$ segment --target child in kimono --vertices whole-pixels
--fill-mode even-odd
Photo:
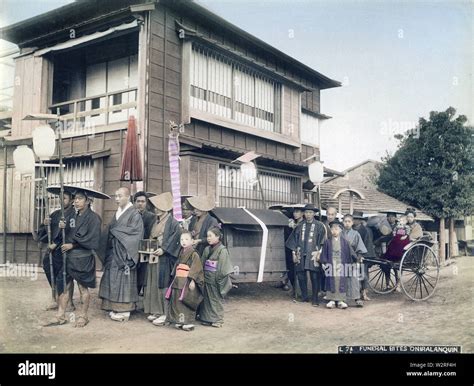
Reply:
[[[410,242],[409,236],[412,228],[408,224],[407,219],[407,215],[400,217],[399,221],[394,228],[393,233],[393,237],[388,244],[386,252],[384,256],[386,259],[397,262],[400,261],[405,251],[404,249]],[[397,282],[398,284],[398,277],[396,273]]]
[[[222,233],[219,228],[213,227],[207,233],[207,241],[209,245],[204,250],[201,259],[204,269],[204,276],[205,280],[204,289],[204,298],[200,308],[199,317],[203,325],[211,326],[218,328],[222,327],[224,320],[224,297],[232,287],[230,275],[234,270],[230,260],[228,249],[221,242]]]
[[[407,216],[401,216],[398,223],[393,231],[393,236],[400,236],[401,241],[402,240],[406,240],[410,233],[411,229],[407,222]]]
[[[346,302],[347,295],[346,295],[350,272],[347,268],[351,266],[352,262],[352,253],[350,243],[341,235],[343,226],[341,222],[336,220],[330,223],[331,237],[325,241],[319,261],[323,264],[323,268],[326,276],[326,299],[329,300],[326,307],[332,309],[336,307],[345,310],[348,306]]]
[[[204,283],[204,276],[201,261],[198,254],[192,246],[193,240],[190,232],[186,231],[181,234],[180,239],[181,249],[179,255],[172,272],[172,281],[165,296],[169,300],[168,315],[168,320],[177,328],[186,331],[190,331],[194,330],[195,310],[188,306],[182,301],[185,291],[193,291],[198,290],[202,292]]]

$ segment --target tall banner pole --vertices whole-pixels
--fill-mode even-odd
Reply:
[[[61,221],[65,223],[64,202],[63,198],[64,196],[64,172],[63,168],[62,147],[62,139],[60,119],[60,111],[57,107],[57,123],[56,127],[58,131],[58,151],[59,165],[60,187],[60,203],[61,217]],[[62,254],[63,260],[63,293],[67,292],[66,291],[66,277],[67,273],[66,269],[67,259],[67,252],[63,250]],[[61,248],[65,243],[65,228],[62,228],[62,243]]]
[[[170,122],[170,130],[169,137],[168,148],[170,171],[171,184],[173,200],[173,214],[176,220],[181,222],[182,220],[181,194],[180,189],[180,181],[179,158],[179,131],[182,127],[182,125],[177,126],[174,122]]]
[[[49,205],[49,200],[47,196],[46,183],[47,185],[47,179],[45,174],[43,161],[40,158],[40,167],[42,190],[42,196],[44,201],[45,209],[45,213],[43,219],[43,224],[45,218],[48,218],[49,220],[47,227],[48,253],[49,251],[49,264],[51,280],[52,297],[53,301],[56,301],[56,279],[54,275],[53,258],[53,253],[50,248],[50,246],[52,243],[52,236],[50,220]]]

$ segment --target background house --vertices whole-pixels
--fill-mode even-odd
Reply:
[[[336,175],[325,179],[324,183],[329,183],[333,185],[352,185],[363,188],[376,189],[376,180],[379,175],[379,168],[382,164],[381,162],[368,159],[341,172],[340,175]]]
[[[321,121],[329,118],[320,111],[321,90],[341,86],[337,82],[297,61],[191,1],[164,1],[117,0],[109,2],[82,0],[1,29],[0,37],[18,45],[21,53],[15,57],[15,77],[11,130],[3,137],[4,157],[0,164],[0,179],[5,182],[0,197],[0,206],[5,215],[0,222],[0,228],[5,235],[2,246],[4,261],[39,262],[40,252],[32,234],[43,217],[44,205],[38,183],[30,179],[19,180],[13,165],[12,152],[17,144],[31,144],[31,132],[39,122],[21,120],[26,114],[59,112],[62,122],[62,149],[66,165],[65,182],[97,189],[112,195],[122,183],[118,180],[129,116],[136,116],[144,174],[143,189],[158,193],[170,190],[167,142],[170,121],[184,124],[184,132],[180,135],[181,163],[181,186],[183,195],[209,194],[214,196],[219,206],[259,208],[263,206],[257,186],[250,186],[244,182],[239,167],[231,161],[250,150],[261,155],[257,162],[267,205],[303,201],[303,185],[307,180],[307,160],[319,159],[319,131]],[[116,208],[114,200],[97,201],[93,208],[102,216],[104,227],[110,221]],[[58,170],[51,168],[46,171],[49,184],[58,182]],[[55,197],[49,197],[51,207],[59,205]]]
[[[409,205],[394,198],[378,190],[375,183],[379,173],[380,162],[372,160],[367,160],[358,164],[343,171],[341,176],[337,175],[325,179],[321,185],[321,200],[324,208],[331,206],[338,208],[340,213],[350,213],[354,210],[362,211],[366,214],[374,214],[391,209],[404,212]],[[417,220],[425,222],[433,222],[433,218],[417,209]]]

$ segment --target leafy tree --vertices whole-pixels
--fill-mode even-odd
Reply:
[[[444,220],[449,217],[452,221],[452,232],[454,232],[454,217],[473,214],[474,210],[474,166],[473,127],[467,125],[467,118],[463,115],[456,116],[456,110],[450,106],[445,112],[431,112],[428,120],[420,118],[417,128],[403,135],[395,136],[400,142],[397,150],[393,156],[387,155],[380,170],[380,175],[377,181],[379,189],[405,202],[418,207],[435,218],[440,219],[440,228],[444,229]],[[444,258],[444,243],[441,244],[440,255]],[[440,241],[444,236],[444,232],[440,232]]]

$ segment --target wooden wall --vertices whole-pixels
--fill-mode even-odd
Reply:
[[[149,71],[148,112],[149,119],[147,149],[148,171],[146,185],[148,191],[159,193],[170,190],[170,175],[168,163],[168,143],[169,121],[181,122],[181,43],[175,31],[175,20],[178,15],[158,4],[156,10],[151,14],[150,65]]]
[[[16,169],[13,167],[7,167],[7,182],[6,189],[3,188],[4,174],[3,166],[0,170],[0,185],[3,187],[0,190],[0,231],[5,232],[5,225],[3,222],[3,213],[5,209],[7,219],[6,230],[13,233],[31,232],[33,223],[34,205],[33,189],[34,185],[31,178],[20,180],[19,175],[16,174]],[[6,194],[7,203],[5,208],[3,206],[4,194]]]
[[[12,136],[26,136],[31,134],[31,131],[40,123],[37,121],[22,121],[25,115],[33,113],[48,113],[48,107],[52,93],[52,65],[45,57],[36,57],[32,55],[23,56],[15,59],[15,73],[13,103],[12,130]]]
[[[39,244],[34,240],[32,235],[28,233],[24,234],[13,233],[8,235],[6,246],[6,259],[3,261],[3,250],[4,252],[3,238],[0,236],[0,263],[7,262],[21,264],[19,263],[37,264],[42,265],[42,257],[43,253],[40,249]]]
[[[150,35],[150,52],[148,102],[148,121],[147,152],[148,171],[146,184],[147,190],[159,193],[170,190],[170,180],[168,163],[167,138],[169,121],[181,122],[181,73],[182,43],[176,32],[175,19],[218,43],[226,45],[229,49],[246,55],[257,63],[281,72],[292,79],[315,89],[318,87],[284,66],[277,59],[265,56],[242,45],[235,36],[228,36],[201,24],[195,19],[182,14],[178,15],[175,11],[158,3],[155,10],[151,14]],[[185,134],[199,139],[203,139],[243,151],[253,150],[261,154],[284,160],[300,161],[320,151],[304,145],[299,149],[252,135],[199,121],[193,120],[185,129]],[[293,138],[299,138],[299,93],[288,87],[283,92],[284,111],[283,116],[283,134],[289,135]],[[316,93],[306,92],[301,97],[301,105],[312,111],[319,112],[319,88]]]
[[[195,30],[200,34],[204,35],[205,37],[225,46],[230,50],[245,56],[257,64],[271,70],[283,75],[299,83],[312,90],[304,92],[302,96],[302,106],[313,112],[320,113],[320,86],[312,80],[299,73],[282,61],[278,56],[271,54],[263,54],[261,50],[242,43],[242,39],[237,34],[224,34],[218,25],[213,25],[205,24],[197,18],[185,15],[181,15],[176,19],[186,26]],[[160,8],[159,6],[155,12],[159,12]]]
[[[217,182],[218,162],[214,160],[186,155],[181,157],[180,163],[181,191],[181,195],[207,195],[215,197],[217,200]]]
[[[313,83],[311,83],[307,82],[306,84],[310,87],[315,89],[315,91],[310,92],[306,91],[302,93],[301,98],[301,107],[308,110],[316,113],[320,113],[321,108],[320,97],[320,91],[318,87]]]
[[[103,132],[92,135],[88,135],[66,138],[63,139],[63,144],[62,151],[64,157],[69,158],[71,154],[75,155],[100,151],[110,150],[110,155],[106,157],[94,159],[94,189],[101,191],[113,197],[116,190],[121,186],[131,187],[129,183],[120,181],[120,167],[126,140],[126,129],[127,123],[123,122],[123,128],[112,131]],[[94,205],[94,210],[101,216],[104,226],[108,224],[117,208],[113,198],[109,200],[95,200]]]
[[[185,134],[194,138],[219,145],[223,145],[233,150],[240,152],[254,151],[261,155],[283,160],[296,161],[300,162],[315,153],[319,155],[319,149],[304,145],[299,149],[291,146],[257,137],[242,132],[229,129],[206,122],[193,120],[185,129]]]
[[[300,139],[300,116],[301,112],[300,99],[300,92],[291,87],[283,86],[282,105],[282,134],[288,136],[297,141],[301,140]]]

